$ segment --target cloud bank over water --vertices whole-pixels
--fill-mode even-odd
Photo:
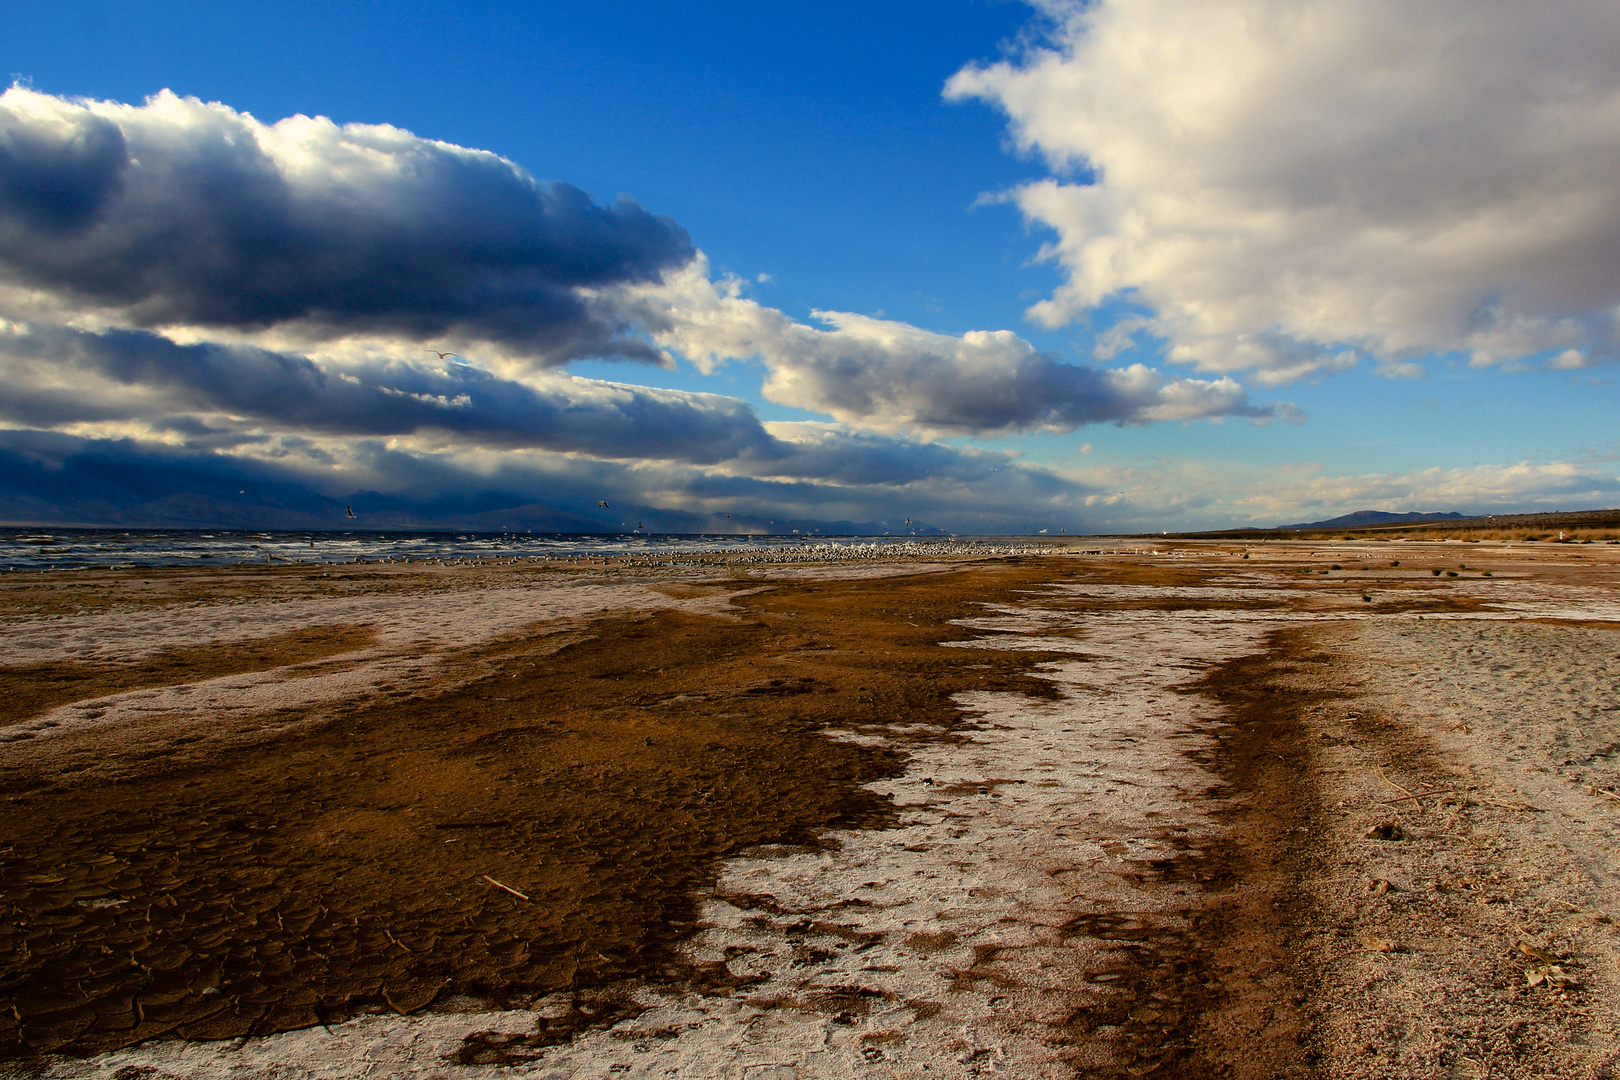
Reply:
[[[1567,369],[1613,359],[1620,339],[1620,195],[1620,8],[1600,0],[1559,0],[1555,3],[1245,0],[1211,3],[1046,0],[1037,4],[1052,23],[1043,42],[1006,61],[963,69],[946,86],[950,99],[982,99],[1006,113],[1017,145],[1045,161],[1053,174],[1009,194],[1028,219],[1056,233],[1046,251],[1067,280],[1030,314],[1048,327],[1070,323],[1113,298],[1140,304],[1149,313],[1126,330],[1165,341],[1169,358],[1211,373],[1253,372],[1271,384],[1345,369],[1370,356],[1387,375],[1418,375],[1414,361],[1428,354],[1464,351],[1476,365],[1536,362]]]
[[[0,422],[12,427],[18,462],[49,444],[74,461],[149,463],[155,475],[273,477],[329,494],[362,486],[398,491],[501,489],[516,498],[611,496],[700,513],[738,512],[873,520],[931,514],[953,528],[991,528],[1076,518],[1091,491],[1058,471],[1017,462],[1015,454],[938,440],[1231,417],[1258,422],[1295,415],[1291,408],[1255,403],[1236,380],[1175,378],[1142,364],[1113,368],[1066,364],[1005,329],[952,336],[861,314],[816,311],[817,327],[749,299],[735,279],[717,279],[684,228],[626,198],[603,204],[565,182],[538,180],[509,159],[387,127],[294,116],[269,125],[227,106],[161,92],[140,105],[62,98],[15,85],[0,97]],[[728,361],[758,359],[766,368],[765,398],[828,420],[765,424],[745,400],[570,376],[559,369],[582,358],[627,360],[710,371]]]

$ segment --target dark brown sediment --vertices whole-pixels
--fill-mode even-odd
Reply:
[[[566,628],[562,647],[549,635],[526,636],[452,658],[442,692],[347,702],[292,730],[214,755],[144,757],[115,732],[84,736],[125,761],[111,782],[13,764],[0,779],[8,796],[0,857],[5,922],[0,928],[0,1054],[15,1059],[46,1052],[85,1055],[161,1036],[216,1038],[289,1030],[380,1008],[411,1012],[452,996],[517,1006],[549,992],[603,986],[627,977],[698,979],[668,947],[688,928],[694,896],[726,854],[758,844],[814,844],[827,827],[881,827],[893,810],[862,784],[900,769],[904,753],[824,738],[824,729],[907,722],[923,737],[948,737],[961,716],[950,696],[966,688],[1050,694],[1048,685],[1025,674],[1042,654],[975,650],[970,667],[939,642],[969,636],[949,623],[1050,577],[1050,568],[1011,561],[899,578],[779,584],[742,591],[724,616],[675,612],[602,619]]]
[[[1178,1078],[1314,1076],[1306,1004],[1312,979],[1288,948],[1306,898],[1300,884],[1316,870],[1298,839],[1319,817],[1312,746],[1301,723],[1304,712],[1335,693],[1324,685],[1303,685],[1297,676],[1327,662],[1308,630],[1286,629],[1269,634],[1266,650],[1218,665],[1181,691],[1210,697],[1222,704],[1224,716],[1211,726],[1212,745],[1194,755],[1218,780],[1211,792],[1222,827],[1215,840],[1194,847],[1174,832],[1158,838],[1179,853],[1135,867],[1129,874],[1137,886],[1192,885],[1197,890],[1180,911],[1087,913],[1064,927],[1066,933],[1100,942],[1108,961],[1085,972],[1096,998],[1061,1024],[1067,1046],[1103,1041],[1112,1049],[1100,1075]]]

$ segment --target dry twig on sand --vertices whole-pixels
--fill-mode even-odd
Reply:
[[[1399,791],[1403,792],[1408,798],[1416,798],[1420,797],[1419,793],[1415,793],[1391,780],[1384,772],[1381,766],[1375,765],[1381,778],[1383,779],[1385,783]]]
[[[1438,791],[1429,791],[1406,795],[1396,798],[1379,801],[1384,805],[1393,805],[1411,800],[1419,800],[1432,796],[1443,798],[1449,795],[1456,795],[1460,793],[1453,790],[1440,790]]]
[[[1515,941],[1515,946],[1524,957],[1546,964],[1557,964],[1562,962],[1562,958],[1524,940]]]
[[[498,888],[517,897],[526,901],[531,899],[529,896],[486,875],[481,875],[483,879]]]
[[[1479,800],[1483,804],[1503,809],[1527,812],[1540,812],[1539,808],[1525,803],[1506,802],[1483,798]]]

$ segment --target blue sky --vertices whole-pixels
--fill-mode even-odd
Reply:
[[[150,316],[0,257],[17,297],[0,316],[35,327],[6,428],[110,445],[110,439],[272,468],[329,496],[360,489],[407,492],[429,474],[544,503],[595,484],[635,504],[693,515],[875,521],[899,504],[941,527],[985,532],[1028,522],[1079,530],[1210,527],[1323,517],[1360,508],[1480,511],[1620,503],[1614,357],[1616,214],[1601,196],[1619,139],[1604,43],[1620,40],[1602,4],[1560,4],[1567,37],[1522,22],[1510,5],[1443,6],[1417,15],[1398,6],[1264,3],[1044,5],[980,0],[877,4],[439,4],[46,4],[21,1],[0,10],[0,61],[20,85],[50,100],[140,104],[162,89],[271,124],[296,114],[400,128],[421,139],[492,152],[533,174],[670,219],[708,263],[679,299],[620,298],[614,318],[667,353],[669,366],[523,347],[491,330],[309,329],[307,312],[270,325]],[[735,399],[788,444],[759,453],[799,461],[810,430],[822,454],[882,454],[895,463],[953,451],[958,482],[931,468],[852,480],[846,463],[788,473],[644,447],[605,464],[547,431],[522,444],[422,427],[342,432],[191,387],[137,417],[90,405],[135,378],[109,360],[52,361],[50,323],[80,331],[130,330],[189,347],[263,348],[337,374],[387,381],[377,357],[417,360],[448,342],[517,397],[568,385],[595,402],[608,382]],[[692,323],[687,310],[734,276],[735,319],[773,318],[780,349],[750,356],[751,334]],[[926,367],[973,331],[1011,332],[991,353]],[[82,386],[80,413],[44,408],[33,378],[56,362],[53,403]],[[973,404],[995,391],[997,363],[1022,398],[990,416]],[[817,311],[879,320],[818,339]],[[1569,81],[1560,102],[1521,89],[1552,68]],[[1581,208],[1520,236],[1523,217],[1555,204]],[[1547,139],[1549,109],[1598,117]],[[895,346],[889,323],[935,335]],[[1144,364],[1135,381],[1090,377]],[[701,341],[727,355],[711,366],[695,355]]]

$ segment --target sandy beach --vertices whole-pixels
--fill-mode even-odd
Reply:
[[[857,560],[663,559],[15,573],[0,579],[0,799],[0,1074],[24,1077],[737,1077],[1607,1077],[1620,1067],[1620,546],[1600,543],[1072,541],[1043,554],[941,554]]]

